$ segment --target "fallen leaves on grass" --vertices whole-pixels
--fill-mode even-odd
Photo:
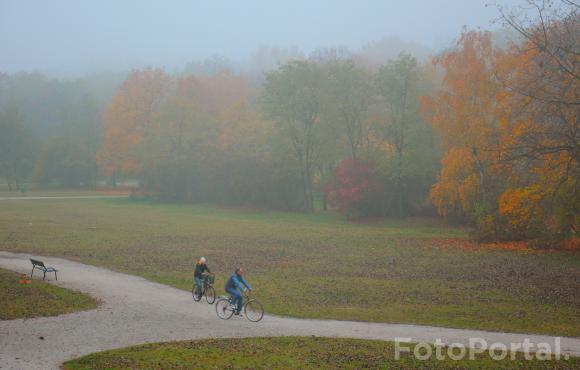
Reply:
[[[576,252],[580,252],[580,238],[574,238],[563,241],[557,244],[545,244],[522,241],[487,243],[480,243],[464,239],[456,238],[433,238],[427,246],[445,250],[456,249],[466,251],[498,250],[515,251],[523,253],[534,253],[538,254],[555,253],[563,251]]]

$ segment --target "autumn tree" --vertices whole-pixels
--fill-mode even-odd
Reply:
[[[152,190],[156,191],[161,198],[175,200],[199,200],[202,192],[200,188],[203,184],[203,175],[200,171],[208,160],[208,151],[215,146],[217,131],[215,120],[208,111],[209,107],[204,105],[200,97],[203,93],[203,89],[199,79],[193,76],[187,76],[177,81],[173,90],[167,93],[166,99],[160,104],[151,124],[148,136],[145,140],[149,158],[146,164],[147,168],[145,174]]]
[[[154,179],[156,191],[165,197],[195,201],[205,200],[220,203],[244,203],[244,197],[255,200],[256,196],[250,194],[258,191],[250,174],[245,172],[268,156],[264,149],[266,137],[269,132],[268,126],[258,113],[254,103],[257,93],[244,76],[227,73],[219,73],[214,75],[194,76],[185,76],[178,80],[175,87],[161,107],[155,122],[151,148],[155,153],[155,170],[151,174]]]
[[[289,63],[274,71],[267,74],[264,89],[263,101],[264,107],[269,116],[277,123],[277,130],[291,146],[299,166],[302,185],[304,208],[307,212],[313,210],[314,204],[313,178],[320,147],[322,143],[321,127],[320,123],[322,107],[322,96],[324,84],[323,74],[320,67],[316,63],[303,61]]]
[[[519,44],[514,44],[499,65],[505,91],[499,98],[501,109],[503,162],[508,163],[512,171],[510,186],[500,199],[500,212],[521,235],[528,235],[548,229],[562,235],[577,235],[580,210],[580,135],[578,114],[580,101],[580,65],[578,61],[580,53],[580,16],[577,5],[570,1],[551,1],[529,0],[527,6],[534,11],[525,16],[512,9],[500,8],[504,23],[519,33],[524,41]]]
[[[357,218],[382,215],[384,210],[383,197],[383,183],[376,165],[373,161],[349,158],[340,162],[334,171],[332,179],[324,190],[328,192],[332,202],[337,204],[339,210],[350,218]]]
[[[364,70],[355,66],[351,60],[336,59],[329,61],[324,61],[320,64],[326,75],[324,88],[323,107],[323,117],[333,129],[342,131],[347,142],[351,158],[356,160],[371,129],[371,123],[369,117],[369,109],[375,96],[371,82],[371,76]]]
[[[120,87],[104,114],[104,137],[103,144],[97,156],[98,162],[107,174],[122,173],[142,174],[142,170],[146,167],[146,162],[148,158],[148,152],[145,146],[159,107],[166,97],[170,83],[170,79],[162,70],[150,68],[132,72]]]
[[[302,51],[298,48],[294,46],[289,48],[274,46],[261,46],[252,52],[247,73],[250,80],[255,83],[261,85],[264,83],[266,74],[286,64],[294,61],[305,60],[305,57]]]
[[[428,177],[432,172],[433,164],[427,157],[434,158],[434,153],[431,138],[431,131],[420,116],[418,98],[427,88],[427,83],[420,78],[422,74],[414,57],[407,54],[401,54],[398,59],[392,60],[378,70],[374,79],[376,89],[378,93],[378,110],[377,118],[380,122],[375,125],[375,132],[384,140],[386,152],[382,154],[391,158],[387,167],[388,176],[394,181],[393,191],[396,204],[396,214],[400,217],[404,216],[407,211],[406,206],[414,184],[424,182],[418,179]]]
[[[437,64],[444,67],[443,88],[433,96],[423,99],[423,113],[441,133],[445,154],[438,182],[432,187],[431,198],[442,214],[460,214],[476,217],[479,236],[526,239],[549,236],[576,237],[580,208],[578,125],[579,84],[578,57],[580,31],[577,6],[568,1],[555,2],[530,0],[528,10],[535,9],[537,15],[522,15],[500,8],[504,22],[522,35],[522,40],[501,51],[493,49],[485,34],[472,32],[464,33],[457,48],[436,60]]]
[[[500,89],[495,74],[495,64],[497,51],[493,49],[489,32],[466,31],[462,34],[455,48],[434,59],[434,63],[445,70],[441,88],[433,94],[422,98],[422,111],[425,118],[441,136],[442,146],[444,152],[439,177],[432,189],[430,197],[440,213],[445,216],[451,215],[473,217],[483,226],[492,223],[489,217],[495,211],[498,181],[498,169],[494,166],[498,159],[499,124],[496,114],[496,95]]]

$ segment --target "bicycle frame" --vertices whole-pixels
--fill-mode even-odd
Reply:
[[[203,277],[202,283],[200,289],[201,287],[201,295],[203,295],[207,289],[208,287],[213,286],[213,281],[211,282],[208,280],[212,280],[214,279],[210,279],[211,275],[207,275]],[[194,285],[198,285],[196,284],[194,283]]]
[[[193,298],[196,301],[200,301],[205,294],[206,299],[209,304],[213,304],[215,301],[215,289],[213,288],[213,284],[214,280],[213,275],[207,275],[202,278],[201,284],[194,283],[192,290]],[[208,292],[212,291],[211,292],[211,296],[208,296]]]

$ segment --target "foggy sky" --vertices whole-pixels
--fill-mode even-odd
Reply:
[[[203,1],[185,0],[160,1],[137,0],[100,0],[96,1],[72,0],[0,0],[0,71],[38,70],[50,73],[78,73],[111,69],[122,69],[147,65],[175,68],[195,59],[202,59],[217,54],[237,60],[245,59],[259,46],[296,46],[308,53],[319,47],[345,46],[354,50],[369,42],[393,35],[435,49],[445,46],[460,33],[463,26],[488,28],[497,28],[489,23],[497,17],[496,8],[484,6],[494,0],[290,0],[283,1],[267,0],[207,0]],[[503,5],[521,4],[516,0],[502,0]]]

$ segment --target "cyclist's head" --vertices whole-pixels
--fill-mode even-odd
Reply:
[[[205,257],[201,257],[199,260],[199,264],[201,265],[206,264],[206,259]]]
[[[241,267],[236,268],[235,273],[240,276],[243,275],[244,271],[243,267],[239,266]]]

